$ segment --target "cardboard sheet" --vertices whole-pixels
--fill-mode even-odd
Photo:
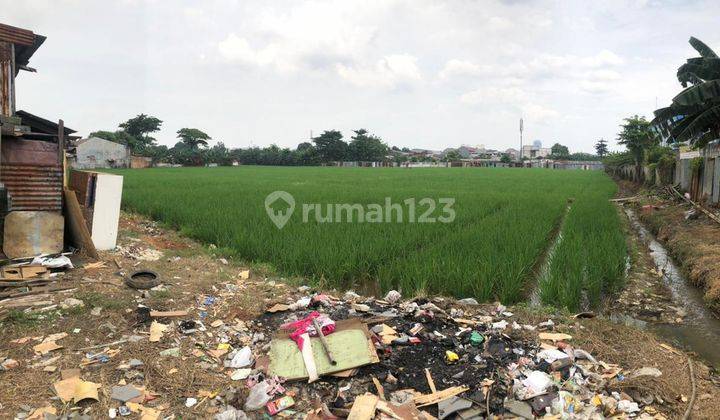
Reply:
[[[326,336],[329,345],[337,362],[334,366],[329,361],[319,338],[311,338],[313,355],[318,375],[324,375],[347,370],[374,363],[379,361],[375,348],[369,337],[369,333],[365,324],[358,320],[337,321],[335,332]],[[308,378],[308,374],[300,351],[296,343],[287,337],[287,334],[281,334],[272,340],[270,352],[270,362],[268,370],[269,375],[277,375],[292,380]]]

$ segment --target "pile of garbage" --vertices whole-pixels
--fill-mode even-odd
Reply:
[[[650,390],[622,386],[623,382],[643,376],[655,378],[663,373],[651,367],[629,372],[600,360],[573,344],[572,329],[548,319],[532,324],[524,323],[503,305],[479,305],[474,299],[418,298],[403,300],[399,292],[393,290],[382,299],[367,298],[348,291],[340,298],[312,291],[306,285],[282,297],[283,301],[272,303],[261,317],[246,321],[225,317],[231,297],[241,292],[236,284],[218,286],[215,295],[198,296],[192,310],[158,311],[141,304],[135,312],[136,334],[84,349],[83,367],[111,362],[122,375],[119,382],[103,392],[113,402],[107,416],[114,418],[137,413],[144,419],[165,418],[172,413],[171,404],[145,385],[144,365],[174,358],[191,361],[198,368],[220,377],[221,388],[193,391],[183,397],[185,407],[195,413],[203,412],[220,420],[275,416],[296,418],[405,419],[537,418],[546,417],[569,419],[619,418],[664,419],[653,405],[666,403]],[[81,370],[61,371],[61,380],[53,385],[58,397],[64,402],[97,401],[100,385],[83,379]],[[62,348],[62,336],[22,338],[32,343],[37,356],[36,365],[49,371],[57,365],[56,351]],[[119,357],[122,344],[147,340],[155,349],[155,354],[124,360]],[[19,417],[54,413],[52,406],[31,408]],[[13,360],[2,361],[10,370]],[[176,374],[175,368],[165,374]]]
[[[558,331],[551,318],[534,325],[518,323],[516,316],[502,305],[482,306],[471,298],[458,301],[443,298],[402,300],[399,292],[392,291],[383,299],[365,298],[349,291],[341,299],[325,294],[308,294],[310,288],[300,287],[298,299],[272,305],[264,315],[255,320],[226,325],[220,321],[210,322],[217,347],[208,349],[205,320],[179,322],[176,327],[183,335],[203,337],[195,348],[205,348],[202,368],[223,370],[238,385],[212,396],[210,405],[218,407],[216,419],[232,419],[264,415],[288,417],[333,418],[440,418],[486,418],[497,416],[529,418],[548,416],[563,418],[601,418],[605,416],[664,418],[650,405],[663,399],[650,393],[629,395],[621,391],[620,383],[629,377],[641,375],[660,376],[662,372],[649,368],[636,372],[623,372],[621,367],[599,361],[588,352],[572,345],[572,335]],[[150,328],[151,341],[167,330],[169,326],[152,321]],[[189,396],[185,406],[192,407],[203,399]],[[215,304],[215,298],[205,296],[200,303],[206,306]],[[177,355],[177,347],[164,351],[162,355]]]
[[[72,253],[57,254],[3,261],[4,265],[0,266],[0,321],[9,311],[40,307],[46,308],[54,304],[49,294],[72,289],[58,284],[58,280],[61,280],[65,270],[74,268],[68,256]]]

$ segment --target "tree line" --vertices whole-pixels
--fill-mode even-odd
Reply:
[[[211,146],[212,137],[200,129],[194,128],[182,128],[176,132],[179,141],[173,146],[158,145],[156,140],[152,135],[161,129],[163,121],[158,118],[144,114],[140,114],[120,124],[117,131],[97,131],[90,133],[89,137],[97,137],[128,146],[133,155],[151,157],[155,163],[164,163],[197,166],[208,164],[231,165],[233,161],[242,164],[299,166],[304,165],[318,165],[324,163],[338,161],[369,161],[404,160],[397,152],[401,150],[395,147],[389,148],[380,137],[369,133],[366,129],[354,130],[349,142],[345,141],[341,132],[337,130],[327,130],[310,141],[302,142],[294,149],[280,147],[274,144],[266,147],[228,148],[220,140]]]
[[[570,153],[569,148],[556,142],[551,148],[551,154],[546,159],[558,160],[579,161],[596,161],[603,158],[602,157],[607,153],[606,142],[602,139],[595,144],[596,154],[586,153],[580,152]]]
[[[182,128],[176,132],[178,140],[173,147],[158,144],[153,134],[161,130],[163,121],[156,117],[144,114],[140,114],[120,124],[115,131],[97,131],[90,133],[89,137],[97,137],[128,146],[133,155],[151,157],[154,163],[180,164],[186,166],[199,166],[210,164],[225,166],[237,162],[241,164],[284,166],[313,166],[331,162],[347,161],[376,162],[390,161],[398,163],[417,162],[457,161],[462,158],[457,150],[451,148],[441,157],[419,154],[412,157],[408,148],[389,147],[381,138],[365,129],[354,130],[348,142],[339,130],[326,130],[319,135],[301,143],[294,149],[280,147],[274,144],[266,147],[229,148],[221,141],[217,141],[211,146],[213,139],[208,133],[196,128]],[[552,148],[552,154],[547,158],[566,160],[597,160],[598,156],[586,153],[570,153],[568,147],[556,143]],[[602,140],[595,146],[600,158],[608,152]],[[511,162],[511,156],[503,154],[500,161],[507,163]]]

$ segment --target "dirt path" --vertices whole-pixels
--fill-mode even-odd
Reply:
[[[103,253],[104,268],[69,270],[60,283],[76,289],[54,294],[51,298],[58,304],[71,297],[83,301],[83,306],[43,312],[14,312],[4,321],[0,357],[15,360],[18,364],[0,374],[3,391],[0,395],[0,417],[7,418],[42,407],[51,407],[57,414],[84,413],[93,418],[105,417],[120,404],[110,398],[111,387],[123,382],[137,385],[145,390],[143,415],[152,419],[151,414],[173,415],[184,418],[211,417],[221,411],[223,402],[241,405],[248,393],[241,382],[233,381],[213,356],[225,336],[233,346],[252,345],[262,353],[275,322],[264,311],[273,304],[292,302],[308,294],[307,289],[289,285],[257,266],[253,267],[250,278],[244,278],[245,266],[232,261],[226,262],[211,250],[138,216],[122,214],[118,251]],[[643,415],[676,418],[682,416],[692,389],[687,367],[688,355],[658,341],[652,334],[599,319],[574,319],[565,314],[511,306],[512,319],[521,324],[537,325],[551,317],[558,331],[572,333],[573,345],[588,351],[600,360],[620,365],[625,373],[648,366],[659,369],[663,376],[640,381],[616,381],[615,389],[653,401]],[[429,393],[419,362],[401,366],[389,358],[380,365],[362,368],[356,376],[348,380],[334,378],[322,380],[308,388],[296,384],[288,388],[295,391],[298,411],[309,410],[314,397],[321,396],[324,402],[331,403],[340,385],[351,384],[354,392],[374,390],[370,374],[377,374],[389,390],[392,386],[387,375],[391,371],[400,382]],[[149,326],[138,313],[138,303],[159,311],[189,311],[189,319],[201,320],[208,330],[190,336],[169,330],[159,342],[148,342]],[[61,371],[80,367],[82,379],[99,385],[99,401],[82,401],[77,404],[63,404],[55,395],[52,385],[61,379]],[[702,362],[694,363],[698,389],[693,418],[711,418],[717,410],[720,393],[712,373]],[[137,268],[150,269],[160,274],[164,286],[157,290],[140,292],[122,284],[122,276]],[[443,388],[459,381],[446,372],[458,370],[444,364],[440,355],[427,360]],[[51,334],[68,334],[56,342],[61,348],[41,357],[32,350]],[[464,317],[480,317],[495,313],[495,304],[465,309]],[[536,332],[513,331],[508,326],[508,336],[516,340],[535,341]],[[160,251],[163,255],[155,261],[142,261],[134,258],[149,249]],[[453,300],[434,298],[434,303],[450,312]],[[181,357],[162,357],[160,352],[178,347]],[[142,367],[128,370],[127,365],[133,358],[142,361]],[[88,360],[106,347],[106,359]],[[198,404],[192,407],[185,406],[188,397],[197,398]],[[101,345],[130,338],[128,342],[106,346]],[[169,325],[173,319],[160,319]],[[337,297],[343,293],[327,291]],[[495,399],[493,407],[503,401]],[[80,350],[100,345],[97,349]]]

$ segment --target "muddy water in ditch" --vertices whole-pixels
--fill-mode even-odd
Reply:
[[[652,324],[637,320],[620,317],[615,318],[636,326],[643,327],[672,342],[682,348],[696,353],[715,367],[720,367],[720,320],[705,306],[701,291],[694,286],[690,284],[679,268],[672,260],[667,251],[643,225],[632,210],[624,209],[631,224],[638,234],[640,238],[648,247],[652,258],[657,268],[664,273],[662,279],[670,291],[675,306],[682,308],[687,314],[682,323],[676,324]]]

